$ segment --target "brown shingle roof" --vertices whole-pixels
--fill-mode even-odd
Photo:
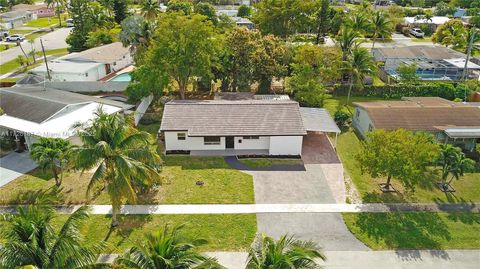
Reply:
[[[438,46],[411,46],[407,47],[383,48],[379,48],[375,49],[380,52],[387,58],[421,58],[435,60],[449,59],[460,58],[464,58],[465,56],[464,54],[456,51],[449,48]]]
[[[171,101],[165,105],[160,131],[188,131],[188,136],[239,136],[256,135],[260,136],[291,135],[305,135],[306,133],[299,110],[299,106],[297,102],[293,101],[248,100],[238,101],[216,100],[183,100],[181,101]]]
[[[445,129],[445,127],[480,127],[480,109],[476,107],[450,101],[436,97],[427,97],[425,98],[418,97],[406,98],[401,101],[361,102],[353,104],[366,110],[375,128],[390,130],[401,128],[414,131],[436,131]]]

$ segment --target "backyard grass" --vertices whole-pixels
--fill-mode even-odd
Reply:
[[[303,163],[301,159],[283,159],[263,158],[248,158],[246,159],[239,159],[240,162],[252,168],[255,168],[270,167],[274,165],[298,165],[303,164]]]
[[[443,213],[412,212],[408,213],[347,213],[342,215],[349,230],[361,241],[374,250],[401,249],[476,249],[480,248],[480,214],[464,212],[460,213]]]
[[[20,68],[20,64],[18,63],[16,59],[13,59],[13,60],[3,63],[5,64],[0,65],[0,74],[5,74],[14,71],[19,68]]]
[[[401,184],[397,181],[393,179],[393,184],[399,193],[382,193],[379,189],[379,184],[385,182],[385,178],[373,178],[367,174],[362,174],[361,170],[355,157],[361,150],[361,142],[355,133],[352,130],[342,133],[338,138],[337,145],[337,151],[347,173],[351,178],[360,194],[364,202],[452,202],[450,203],[461,202],[480,201],[480,173],[468,173],[459,180],[451,182],[456,192],[447,195],[441,191],[436,187],[435,183],[440,180],[440,175],[432,171],[429,175],[432,178],[427,183],[417,186],[414,192],[406,192]]]
[[[210,158],[185,156],[166,156],[164,160],[164,165],[161,173],[163,185],[153,187],[151,191],[146,194],[139,195],[138,204],[194,204],[237,203],[254,203],[253,181],[252,176],[230,168],[221,157],[214,157]],[[43,173],[39,168],[22,176],[0,188],[0,204],[18,203],[18,194],[48,188],[54,185],[54,180],[50,173]],[[88,203],[95,204],[109,204],[109,198],[105,192],[101,192],[92,199],[88,199],[86,195],[87,186],[92,175],[91,171],[82,174],[78,172],[65,174],[62,184],[63,203],[72,204]],[[196,181],[202,181],[204,186],[198,186]]]
[[[348,112],[348,110],[346,106],[345,105],[347,98],[346,96],[335,96],[325,100],[324,104],[324,108],[328,110],[331,115],[333,115],[336,111],[341,110]],[[363,102],[376,101],[380,100],[380,99],[376,97],[358,96],[351,96],[348,107],[351,111],[353,111],[353,107],[352,103],[357,102]]]
[[[155,137],[156,137],[160,128],[160,123],[146,124],[139,123],[137,127],[137,129],[142,130],[140,131],[145,131],[151,134]]]
[[[168,223],[169,225],[186,224],[182,231],[182,235],[188,238],[197,239],[206,239],[208,243],[200,247],[201,251],[246,251],[253,241],[257,230],[256,223],[256,216],[253,214],[231,214],[219,215],[136,215],[120,216],[120,225],[110,232],[111,215],[91,215],[90,217],[81,228],[88,245],[106,239],[107,245],[107,249],[103,251],[106,253],[122,253],[126,250],[135,245],[139,245],[145,242],[144,235],[153,232],[157,231],[162,228]],[[68,215],[58,215],[54,220],[54,226],[60,228],[68,217]]]

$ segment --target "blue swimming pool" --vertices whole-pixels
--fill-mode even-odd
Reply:
[[[110,81],[125,82],[129,82],[131,81],[131,77],[130,73],[126,72],[127,73],[123,73],[116,76],[111,79]]]

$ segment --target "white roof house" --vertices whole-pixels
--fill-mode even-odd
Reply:
[[[0,116],[0,130],[23,134],[27,148],[35,141],[37,137],[51,137],[69,139],[74,141],[75,131],[72,126],[77,123],[85,123],[94,118],[96,110],[100,107],[108,114],[124,111],[132,107],[131,106],[120,102],[53,89],[38,87],[17,87],[13,88],[0,88],[0,106],[5,114]]]
[[[55,59],[48,62],[48,67],[52,81],[98,81],[113,73],[131,65],[133,62],[129,48],[125,47],[119,42],[109,44],[76,53],[72,53]],[[46,65],[41,65],[29,71],[32,73],[44,77],[48,77]]]
[[[302,152],[303,137],[309,132],[329,132],[334,128],[329,125],[333,122],[328,114],[324,115],[308,109],[300,108],[298,102],[290,100],[260,99],[250,99],[232,100],[218,99],[216,100],[179,100],[169,102],[165,105],[160,130],[161,136],[164,140],[166,153],[188,153],[192,155],[262,155],[285,156],[300,156]],[[315,121],[323,121],[325,116],[331,119],[323,124],[316,124]]]

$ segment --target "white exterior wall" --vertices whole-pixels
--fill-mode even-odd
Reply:
[[[111,63],[111,70],[115,72],[120,70],[130,65],[132,65],[133,61],[133,60],[131,55],[129,51],[127,54],[123,55],[122,59],[118,59],[117,61]]]
[[[268,150],[270,147],[270,137],[266,136],[268,137],[259,137],[259,139],[243,139],[243,137],[235,137],[235,141],[234,148],[240,150]],[[239,141],[240,140],[243,142],[239,143]]]
[[[366,111],[363,109],[359,107],[355,107],[353,119],[353,126],[361,135],[361,136],[365,137],[366,133],[369,131],[369,127],[370,125],[374,127],[374,126]]]
[[[99,65],[98,67],[91,69],[86,72],[73,73],[69,72],[70,73],[64,73],[56,71],[51,71],[50,74],[52,78],[52,81],[97,81],[102,78],[106,76],[105,67],[104,65]],[[47,77],[47,72],[43,70],[32,70],[32,72],[40,76]],[[88,73],[88,76],[85,74]]]
[[[301,155],[302,150],[303,136],[271,136],[270,139],[270,144],[269,155]]]
[[[225,138],[221,136],[220,145],[204,145],[204,137],[192,137],[186,136],[186,140],[177,140],[177,133],[187,133],[186,131],[184,132],[164,132],[165,140],[165,150],[169,151],[176,150],[225,150]]]

